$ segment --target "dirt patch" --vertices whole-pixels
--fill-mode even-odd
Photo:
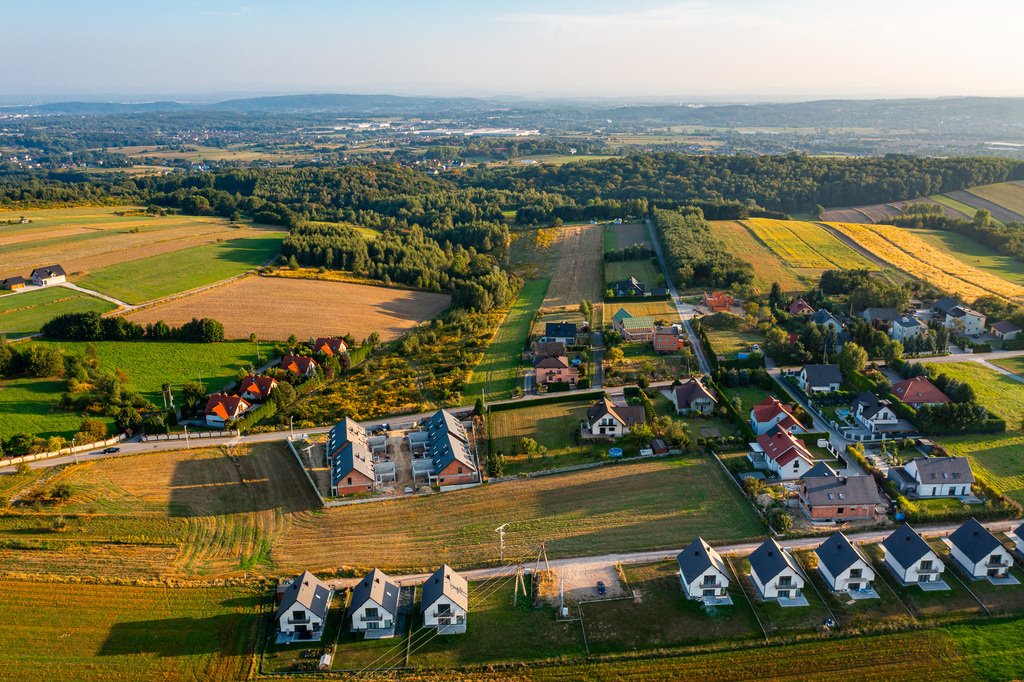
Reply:
[[[601,284],[601,270],[603,263],[602,240],[603,234],[601,225],[587,225],[557,228],[557,241],[547,249],[553,261],[550,271],[550,282],[546,297],[543,302],[543,307],[574,306],[585,298],[594,302],[602,297]]]
[[[557,606],[560,600],[560,587],[564,594],[564,600],[567,605],[574,605],[582,601],[626,596],[627,592],[626,586],[622,583],[614,566],[602,563],[577,563],[571,565],[558,567],[550,578],[537,583],[545,589],[537,591],[541,602]],[[606,592],[604,595],[599,595],[597,585],[599,581],[604,583]]]
[[[642,223],[631,223],[614,226],[616,234],[616,245],[618,249],[624,249],[636,244],[641,244],[649,248],[653,248],[649,238],[649,234],[646,225]]]
[[[252,332],[267,340],[284,340],[293,334],[302,339],[318,336],[350,334],[360,341],[376,331],[386,341],[400,336],[416,325],[437,316],[451,304],[447,295],[338,282],[267,277],[250,277],[131,313],[128,318],[142,325],[162,320],[171,325],[180,325],[196,317],[213,317],[224,324],[226,339],[247,339]]]

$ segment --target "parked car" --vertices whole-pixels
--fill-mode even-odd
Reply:
[[[598,594],[602,596],[605,595],[607,591],[605,583],[602,581],[597,581],[597,590]]]
[[[103,455],[104,454],[112,454],[120,452],[120,448],[118,447],[109,447],[102,450]]]

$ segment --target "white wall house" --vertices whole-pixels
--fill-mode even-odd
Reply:
[[[881,399],[869,392],[863,392],[856,400],[853,407],[854,415],[858,422],[873,432],[884,430],[886,426],[896,426],[900,420],[892,409],[890,400]]]
[[[398,586],[383,572],[375,568],[353,588],[353,594],[349,609],[352,631],[378,631],[377,636],[387,636],[387,630],[393,637],[400,590]]]
[[[456,634],[465,632],[468,612],[468,582],[448,565],[442,565],[422,586],[421,612],[425,627],[434,627],[438,629],[439,634]]]
[[[969,462],[966,457],[919,457],[912,460],[902,467],[890,468],[890,475],[903,492],[908,492],[920,498],[945,497],[962,497],[970,494],[974,478]]]
[[[1013,558],[1002,542],[976,520],[971,518],[945,540],[952,556],[966,573],[974,579],[987,578],[1001,579],[1007,577],[1013,565]]]
[[[842,383],[842,374],[839,366],[834,364],[826,365],[807,365],[803,366],[797,376],[798,385],[802,391],[808,395],[816,393],[825,393],[838,391]]]
[[[629,433],[632,427],[645,423],[645,414],[643,406],[616,406],[606,397],[598,401],[588,409],[586,421],[583,425],[584,436],[598,438],[618,438]]]
[[[941,581],[944,565],[941,559],[909,524],[904,524],[882,542],[881,547],[883,551],[885,564],[902,583],[906,585]]]
[[[948,329],[958,331],[966,335],[972,336],[985,332],[986,318],[984,314],[961,305],[949,310],[946,315],[945,322],[945,327]]]
[[[774,539],[769,539],[755,550],[749,557],[752,579],[761,597],[766,600],[789,599],[797,599],[801,597],[805,581],[793,557],[779,546]]]
[[[894,321],[890,334],[893,339],[902,343],[912,338],[924,335],[927,331],[927,327],[922,321],[915,317],[911,316],[904,316]]]
[[[731,600],[727,591],[730,581],[728,568],[718,552],[711,547],[701,538],[697,538],[692,544],[677,555],[677,563],[679,567],[682,587],[687,597],[694,600],[711,601],[719,603],[723,600]]]
[[[792,414],[792,407],[783,403],[773,396],[769,396],[752,407],[750,413],[750,425],[756,436],[760,436],[772,430],[777,426],[791,433],[805,433],[806,429],[798,422]]]
[[[818,569],[825,581],[834,592],[864,592],[871,589],[875,574],[867,558],[860,549],[851,543],[842,532],[837,532],[815,550],[818,560]]]
[[[283,633],[309,635],[322,632],[335,591],[307,570],[304,573],[289,582],[282,583],[278,590],[278,607],[275,617],[279,631]]]

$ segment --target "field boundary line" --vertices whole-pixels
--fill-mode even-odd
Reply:
[[[295,447],[292,439],[288,438],[286,441],[294,456],[300,468],[303,472],[307,480],[310,484],[317,497],[320,501],[322,506],[326,507],[327,503],[309,473],[302,461],[301,457]]]
[[[752,601],[747,593],[746,589],[732,561],[732,557],[727,555],[724,558],[734,577],[757,622],[761,630],[766,644],[771,643],[768,634]]]
[[[987,616],[992,617],[991,611],[988,607],[959,575],[959,569],[951,555],[945,556],[940,554],[940,557],[949,569],[949,571],[954,577],[965,589],[984,610]]]

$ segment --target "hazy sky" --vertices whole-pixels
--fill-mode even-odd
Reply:
[[[100,93],[363,92],[490,95],[494,94],[785,98],[837,96],[1024,95],[1024,39],[1024,0],[734,0],[621,2],[564,0],[501,2],[486,0],[296,0],[0,0],[5,29],[0,45],[0,94],[82,95]]]

